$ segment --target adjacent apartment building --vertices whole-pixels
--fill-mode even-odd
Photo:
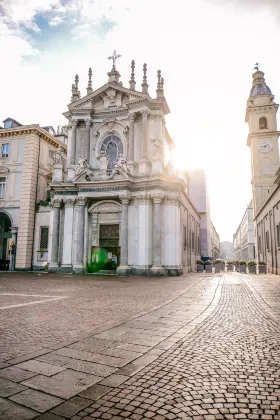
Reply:
[[[47,186],[52,176],[52,161],[53,153],[60,147],[66,152],[65,138],[64,134],[56,135],[52,127],[43,128],[36,124],[28,125],[23,125],[12,118],[8,118],[3,121],[4,126],[0,128],[0,269],[6,261],[6,266],[9,259],[9,247],[12,240],[16,246],[15,267],[19,270],[30,270],[32,266],[33,245],[34,237],[34,229],[36,206],[39,201],[47,199]],[[39,233],[40,237],[39,243],[44,247],[48,247],[48,237],[43,226]]]
[[[233,237],[234,251],[236,261],[237,260],[243,260],[247,262],[255,259],[255,249],[254,236],[253,213],[253,205],[252,200],[247,207],[240,223]]]

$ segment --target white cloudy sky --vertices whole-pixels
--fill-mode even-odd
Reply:
[[[280,98],[279,70],[280,66],[279,50],[280,40],[280,0],[176,0],[170,1],[153,0],[1,0],[0,5],[0,78],[1,82],[0,101],[0,121],[10,115],[24,124],[33,123],[56,126],[65,122],[62,112],[66,110],[71,94],[71,87],[76,73],[80,74],[80,91],[85,94],[88,66],[93,68],[93,88],[97,88],[108,80],[106,74],[111,67],[106,58],[115,49],[123,55],[118,64],[124,85],[128,84],[130,76],[130,60],[135,59],[138,89],[141,83],[141,69],[144,62],[148,62],[148,79],[151,93],[156,89],[156,70],[161,68],[165,81],[165,94],[172,112],[166,119],[170,133],[175,139],[181,164],[187,168],[203,167],[207,173],[210,191],[212,220],[221,236],[221,240],[231,240],[251,197],[249,149],[246,145],[247,127],[244,121],[246,102],[251,85],[252,66],[258,60],[266,74],[266,80],[279,102]]]

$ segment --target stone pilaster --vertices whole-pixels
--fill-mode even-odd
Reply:
[[[148,151],[148,118],[149,112],[145,110],[146,111],[142,111],[142,132],[141,136],[142,140],[142,152],[139,164],[139,174],[144,175],[148,175],[149,173]]]
[[[53,217],[52,236],[51,257],[49,267],[49,271],[56,271],[58,267],[59,242],[60,230],[60,212],[61,200],[57,199],[54,199],[52,203],[53,209]]]
[[[72,271],[72,250],[73,236],[72,238],[73,232],[73,208],[75,200],[71,199],[67,199],[63,201],[65,206],[64,209],[64,227],[63,244],[62,263],[61,267],[62,271]]]
[[[88,161],[89,163],[90,159],[90,130],[92,122],[92,120],[90,119],[86,119],[85,124],[86,122],[86,135],[85,150],[85,154],[84,159],[85,157]]]
[[[77,201],[78,207],[77,217],[76,236],[76,244],[75,251],[74,266],[73,268],[76,273],[83,273],[84,271],[84,265],[83,261],[84,251],[84,241],[85,219],[85,212],[86,198],[84,197],[79,197]]]
[[[72,130],[71,143],[70,160],[70,165],[75,165],[76,161],[76,148],[77,130],[77,120],[72,119],[71,123],[72,125]]]
[[[122,211],[121,232],[121,248],[120,265],[117,269],[117,273],[120,275],[127,275],[131,271],[129,266],[128,265],[128,209],[129,197],[125,196],[120,196],[120,199],[122,203]]]
[[[128,158],[127,160],[130,171],[132,171],[134,166],[134,128],[135,114],[133,113],[132,112],[129,116],[129,137],[128,154]]]
[[[74,176],[74,168],[76,161],[76,149],[77,129],[77,120],[72,119],[70,125],[72,126],[71,139],[70,157],[69,159],[68,174],[67,179],[68,181],[72,181],[72,179]]]
[[[159,194],[151,195],[153,202],[153,219],[152,242],[153,246],[152,253],[152,262],[153,264],[151,270],[150,269],[152,275],[164,275],[164,270],[161,264],[161,203],[165,196]]]

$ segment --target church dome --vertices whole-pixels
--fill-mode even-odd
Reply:
[[[260,71],[258,71],[253,74],[253,85],[250,92],[250,97],[262,95],[272,95],[271,89],[268,87],[265,81],[264,77],[264,73]]]
[[[254,96],[263,95],[271,95],[272,93],[270,89],[266,84],[267,83],[259,83],[252,87],[252,88],[250,92],[250,97]]]

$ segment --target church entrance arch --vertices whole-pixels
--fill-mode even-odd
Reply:
[[[121,204],[112,200],[104,200],[94,204],[89,208],[90,220],[89,245],[89,252],[87,270],[89,272],[97,272],[101,270],[106,270],[115,271],[120,264],[120,241],[121,219]]]
[[[12,238],[11,229],[12,224],[11,219],[8,214],[2,211],[0,213],[0,270],[7,270],[9,267],[9,242],[12,240],[9,238]]]

